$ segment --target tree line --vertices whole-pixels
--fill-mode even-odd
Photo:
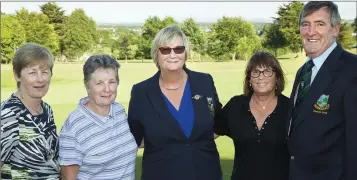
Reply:
[[[290,52],[298,53],[302,51],[302,44],[300,38],[298,20],[299,13],[303,6],[303,2],[292,2],[279,6],[277,13],[277,18],[273,18],[273,23],[265,25],[261,33],[258,33],[253,24],[239,17],[222,17],[210,26],[209,30],[205,31],[202,27],[191,18],[179,23],[172,17],[168,16],[162,19],[156,16],[149,16],[139,31],[127,28],[116,28],[115,31],[97,28],[96,22],[91,18],[87,16],[83,9],[76,9],[68,16],[65,15],[65,11],[54,2],[49,2],[40,6],[41,12],[30,12],[24,8],[19,10],[14,14],[6,14],[2,13],[1,20],[1,62],[6,63],[11,62],[15,51],[18,47],[27,42],[33,42],[41,44],[51,49],[55,56],[55,60],[59,62],[75,61],[87,54],[107,53],[119,59],[131,60],[134,59],[150,59],[150,53],[151,43],[155,35],[161,29],[169,24],[179,24],[190,41],[191,52],[188,59],[197,59],[201,62],[202,56],[211,58],[216,60],[239,59],[247,60],[256,49],[264,49],[273,53],[277,56],[279,52],[285,53]],[[352,32],[357,32],[357,17],[354,22],[350,23],[343,20],[340,35],[338,41],[343,47],[349,49],[356,43],[356,39],[353,37]]]

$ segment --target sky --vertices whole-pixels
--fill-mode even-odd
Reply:
[[[181,22],[190,17],[191,17],[197,22],[214,22],[218,19],[224,16],[232,16],[237,17],[239,16],[248,21],[263,22],[271,22],[273,17],[277,17],[276,13],[279,6],[285,2],[57,2],[57,4],[65,10],[68,16],[75,8],[82,8],[88,16],[92,17],[97,23],[123,23],[127,24],[140,23],[144,23],[148,17],[156,15],[163,19],[166,16],[172,16],[176,21]],[[1,12],[12,14],[23,7],[31,11],[41,12],[39,6],[47,2],[1,2]],[[356,16],[357,2],[334,2],[338,5],[340,13],[342,19],[353,20]]]

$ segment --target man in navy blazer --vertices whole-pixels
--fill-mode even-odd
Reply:
[[[289,123],[288,142],[288,147],[291,154],[290,167],[290,180],[357,180],[357,60],[357,56],[345,51],[336,41],[339,33],[341,19],[336,5],[332,2],[313,1],[306,3],[299,16],[300,32],[304,48],[308,58],[307,62],[298,70],[295,80],[291,97],[293,107]]]

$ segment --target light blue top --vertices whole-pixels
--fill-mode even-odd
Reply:
[[[77,179],[82,180],[87,179],[104,180],[135,180],[135,163],[137,151],[137,145],[135,140],[129,129],[127,118],[124,107],[118,103],[112,103],[108,116],[104,117],[95,114],[84,106],[88,101],[88,97],[87,97],[80,100],[78,107],[71,113],[65,122],[60,133],[59,161],[61,165],[79,165],[80,167]]]

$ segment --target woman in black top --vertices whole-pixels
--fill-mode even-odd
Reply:
[[[286,144],[286,136],[287,118],[289,110],[289,99],[280,93],[284,90],[285,80],[281,66],[275,57],[269,53],[261,51],[257,51],[251,58],[245,71],[244,94],[239,96],[233,96],[220,112],[216,115],[214,128],[216,135],[225,135],[233,139],[235,150],[235,157],[231,180],[288,180],[289,153]]]

